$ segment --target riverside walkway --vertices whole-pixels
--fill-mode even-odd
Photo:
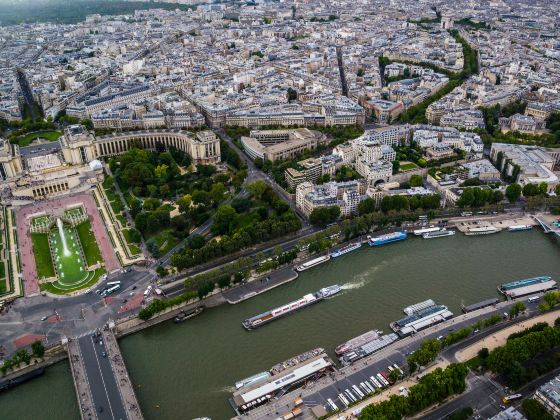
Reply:
[[[68,353],[82,419],[115,420],[142,420],[143,418],[115,336],[111,330],[105,328],[103,331],[73,339],[68,342]]]
[[[67,344],[67,348],[70,365],[74,381],[81,418],[90,420],[98,418],[97,417],[93,401],[83,360],[81,353],[79,344],[77,340],[69,340]]]

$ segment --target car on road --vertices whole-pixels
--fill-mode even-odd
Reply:
[[[42,318],[41,316],[41,321],[45,321],[49,318],[47,316],[43,316]]]
[[[99,345],[102,346],[103,344],[103,342],[100,338],[99,343]]]
[[[106,352],[102,352],[102,357],[107,357],[107,353]]]

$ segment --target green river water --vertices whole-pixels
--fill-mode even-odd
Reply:
[[[504,282],[545,274],[560,280],[560,241],[539,231],[506,233],[468,238],[463,235],[427,240],[415,238],[377,248],[364,247],[357,251],[302,273],[297,280],[237,305],[225,305],[207,310],[199,316],[177,326],[170,321],[121,340],[120,344],[146,419],[190,419],[206,415],[214,420],[231,418],[234,414],[228,403],[235,381],[267,369],[276,363],[315,347],[324,347],[331,356],[336,345],[373,328],[389,331],[388,323],[404,316],[402,310],[405,306],[430,298],[447,305],[456,314],[460,313],[460,306],[497,296],[496,286]],[[3,419],[65,419],[78,418],[77,404],[67,362],[48,369],[45,376],[0,394]],[[253,331],[245,331],[240,324],[243,319],[288,302],[305,294],[336,283],[344,287],[344,293]]]

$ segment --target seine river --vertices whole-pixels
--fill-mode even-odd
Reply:
[[[237,305],[226,305],[208,310],[199,316],[178,325],[168,322],[126,338],[120,342],[128,369],[136,386],[141,406],[146,419],[189,419],[206,415],[214,420],[231,418],[234,413],[228,403],[235,381],[267,369],[276,363],[315,347],[324,347],[332,356],[335,345],[373,328],[389,331],[388,323],[403,316],[402,309],[406,306],[430,298],[447,305],[457,315],[462,305],[497,296],[496,286],[504,282],[545,274],[560,280],[560,241],[537,230],[526,232],[503,232],[489,236],[467,237],[459,233],[455,236],[428,240],[415,238],[378,248],[366,247],[303,273],[293,282]],[[24,418],[65,419],[78,418],[77,404],[68,366],[66,362],[48,369],[45,376],[0,394],[2,417],[8,419]],[[243,319],[335,283],[343,286],[344,292],[332,298],[254,331],[245,331],[240,324]]]

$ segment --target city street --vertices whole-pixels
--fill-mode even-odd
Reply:
[[[119,272],[108,276],[108,279],[86,293],[73,297],[36,296],[17,300],[0,314],[0,343],[10,352],[15,350],[14,342],[18,337],[28,334],[45,335],[47,344],[54,343],[60,340],[62,336],[75,337],[88,333],[105,324],[108,320],[131,315],[128,312],[118,313],[125,300],[132,299],[131,295],[142,294],[155,275],[146,270],[137,268],[125,273]],[[94,292],[103,288],[105,283],[116,280],[121,280],[121,289],[118,294],[112,295],[104,299]],[[40,319],[44,317],[48,317],[44,322]]]

